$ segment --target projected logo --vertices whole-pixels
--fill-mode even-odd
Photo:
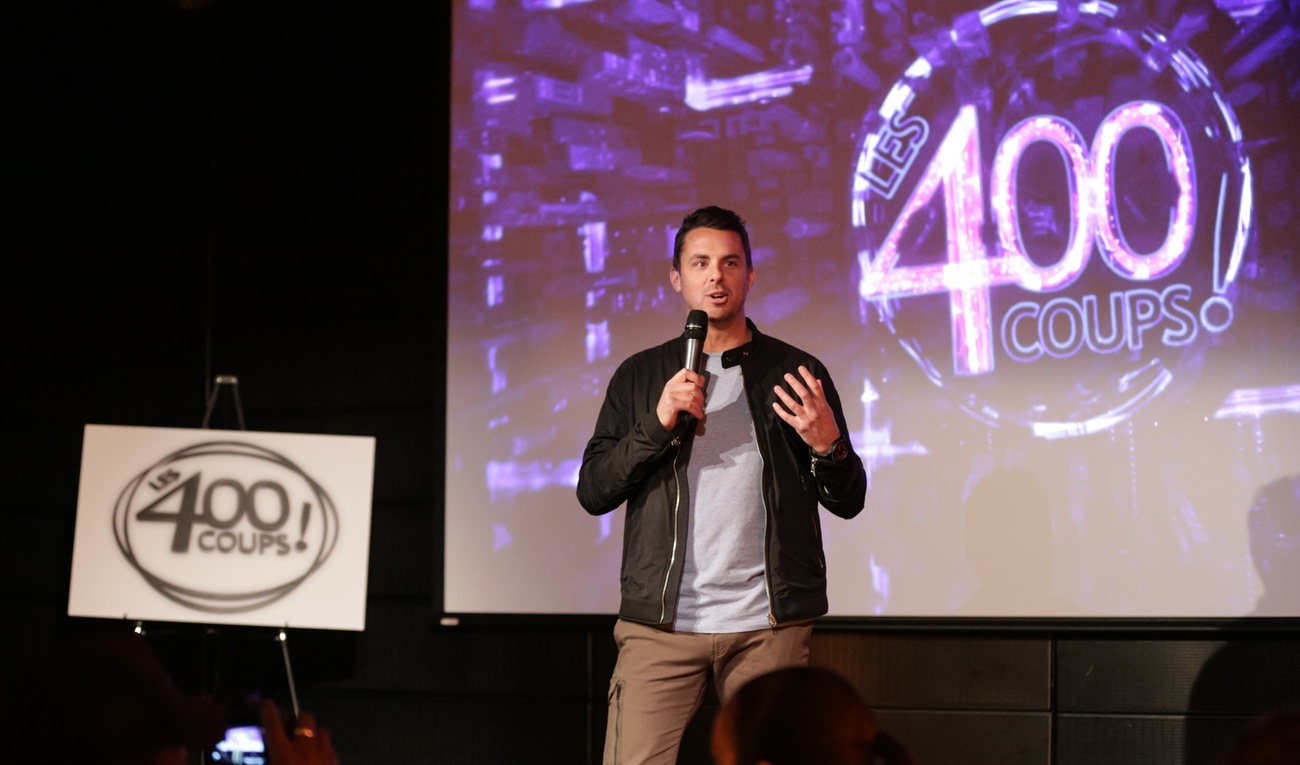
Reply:
[[[912,63],[879,108],[866,116],[851,188],[851,208],[861,270],[860,294],[934,383],[951,392],[960,408],[990,425],[1029,427],[1038,437],[1055,438],[1098,432],[1125,420],[1146,404],[1194,380],[1203,354],[1234,321],[1235,287],[1250,237],[1251,181],[1239,124],[1209,67],[1184,43],[1198,30],[1196,18],[1185,18],[1174,34],[1135,24],[1109,3],[1002,2],[961,18],[932,37],[930,52]]]
[[[132,479],[118,497],[113,514],[114,531],[119,549],[130,563],[161,595],[191,608],[212,613],[236,613],[260,608],[289,594],[321,566],[334,548],[338,531],[336,507],[320,484],[287,458],[261,446],[231,441],[215,441],[191,445],[167,456]]]

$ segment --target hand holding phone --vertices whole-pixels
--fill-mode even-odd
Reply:
[[[261,716],[268,765],[338,765],[337,755],[333,748],[328,730],[319,726],[310,712],[301,712],[293,723],[292,730],[288,730],[275,702],[267,698],[261,705]]]

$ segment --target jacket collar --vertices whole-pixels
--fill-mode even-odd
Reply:
[[[741,364],[743,360],[756,353],[761,346],[762,336],[754,323],[747,316],[746,324],[751,336],[750,341],[743,345],[725,351],[722,355],[722,368],[729,368]]]

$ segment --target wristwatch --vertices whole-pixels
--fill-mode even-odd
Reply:
[[[833,442],[825,453],[820,453],[810,447],[812,473],[816,474],[818,463],[824,461],[833,464],[839,464],[846,460],[851,450],[851,446],[847,439],[841,436]]]

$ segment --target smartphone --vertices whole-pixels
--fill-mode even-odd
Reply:
[[[223,739],[209,751],[208,761],[215,763],[231,763],[235,765],[265,765],[266,761],[263,730],[259,725],[240,725],[227,728]]]

